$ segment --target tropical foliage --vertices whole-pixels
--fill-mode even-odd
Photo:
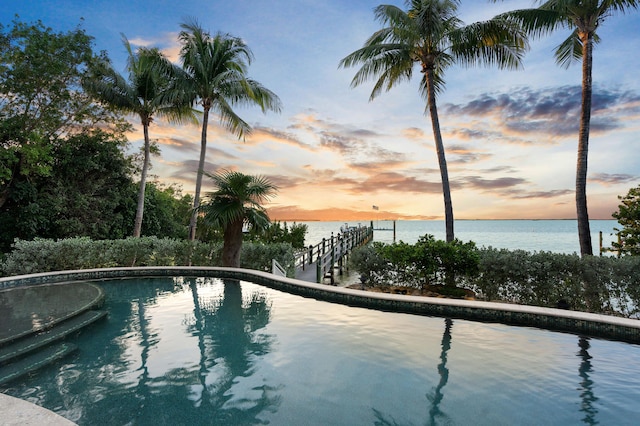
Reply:
[[[173,83],[177,85],[174,101],[180,103],[187,100],[201,105],[203,112],[200,155],[196,181],[193,210],[189,228],[189,238],[194,239],[196,235],[197,219],[200,203],[200,196],[206,156],[207,132],[210,112],[217,114],[222,125],[233,134],[241,138],[250,133],[251,128],[234,110],[235,106],[256,105],[264,111],[280,111],[280,100],[275,94],[247,76],[249,66],[253,58],[252,52],[241,39],[220,33],[212,37],[196,21],[183,23],[179,38],[182,45],[180,55],[185,73]]]
[[[169,103],[167,91],[170,87],[171,78],[178,72],[173,69],[174,65],[156,48],[139,47],[135,53],[128,40],[123,35],[123,42],[128,54],[127,66],[128,80],[115,71],[107,61],[90,76],[84,80],[84,88],[105,105],[127,114],[137,115],[142,125],[144,140],[144,152],[143,163],[138,191],[138,200],[133,232],[133,236],[137,238],[141,235],[145,201],[145,194],[147,175],[150,166],[151,144],[149,133],[149,128],[155,115],[166,118],[169,122],[178,123],[187,121],[196,122],[195,114],[187,103]]]
[[[616,228],[619,236],[619,242],[613,243],[613,247],[622,255],[631,255],[640,256],[640,186],[630,189],[626,196],[620,197],[621,203],[618,208],[617,212],[613,213],[613,217],[618,220],[619,224],[621,225],[621,229]]]
[[[92,38],[79,28],[66,32],[56,32],[39,22],[28,24],[15,20],[12,26],[7,28],[0,23],[0,208],[13,197],[14,201],[24,195],[14,193],[25,191],[20,186],[33,180],[50,175],[55,158],[53,154],[54,148],[72,134],[81,133],[97,123],[123,123],[109,111],[91,102],[89,97],[81,88],[81,81],[89,74],[96,64],[105,60],[92,52]]]
[[[559,29],[569,29],[572,33],[555,49],[555,57],[558,64],[567,67],[576,60],[582,60],[582,96],[578,143],[578,154],[576,172],[576,203],[580,248],[582,256],[593,254],[587,204],[586,186],[587,182],[587,167],[592,97],[592,65],[594,44],[600,41],[597,31],[606,19],[617,13],[624,13],[632,9],[637,9],[640,4],[639,0],[550,0],[541,2],[538,8],[512,11],[499,16],[498,19],[507,19],[515,23],[529,34],[536,37],[550,33]]]
[[[436,95],[443,92],[445,83],[444,76],[445,70],[456,63],[463,66],[486,65],[496,65],[501,68],[515,68],[520,65],[521,57],[527,45],[525,37],[518,27],[506,20],[498,19],[466,25],[457,17],[457,9],[460,2],[455,0],[406,0],[406,11],[394,5],[380,5],[375,8],[375,18],[385,26],[368,38],[363,47],[340,60],[340,67],[361,66],[352,80],[352,87],[358,86],[370,79],[376,80],[369,100],[376,98],[383,90],[388,91],[400,83],[411,79],[416,63],[423,74],[419,90],[426,103],[426,111],[430,114],[435,144],[441,176],[445,208],[446,240],[451,243],[454,239],[454,219],[446,158],[437,109]]]
[[[135,201],[138,187],[131,179],[132,160],[124,154],[126,142],[109,133],[94,131],[74,135],[51,147],[52,167],[48,177],[33,177],[29,179],[18,179],[7,202],[0,209],[0,251],[8,252],[14,239],[53,238],[64,238],[84,236],[94,239],[120,239],[132,234],[136,205]],[[154,235],[158,237],[186,238],[188,221],[191,213],[190,196],[183,196],[178,188],[149,182],[145,196],[145,219],[142,230],[145,235]]]
[[[204,215],[204,221],[223,230],[223,244],[222,262],[223,266],[240,267],[240,252],[243,240],[243,229],[245,225],[257,231],[261,231],[269,228],[270,220],[262,204],[275,194],[277,188],[264,177],[247,175],[239,172],[224,170],[215,174],[205,173],[212,181],[216,189],[207,195],[207,200],[198,208]]]

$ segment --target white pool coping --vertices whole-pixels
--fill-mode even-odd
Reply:
[[[0,422],[3,426],[73,426],[77,424],[53,412],[30,402],[4,394],[0,393],[0,411],[2,419]]]

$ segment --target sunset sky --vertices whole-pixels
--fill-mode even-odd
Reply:
[[[126,53],[119,34],[124,34],[134,46],[159,46],[170,58],[177,60],[179,23],[194,17],[209,32],[225,32],[243,38],[256,56],[248,75],[276,93],[284,104],[281,113],[262,114],[257,107],[238,109],[238,113],[255,128],[243,143],[219,127],[215,117],[210,120],[206,172],[226,168],[266,176],[280,188],[277,196],[268,206],[272,218],[283,220],[363,220],[371,218],[443,219],[441,184],[430,123],[418,90],[420,74],[416,68],[412,82],[405,83],[369,102],[373,81],[354,90],[349,86],[356,69],[338,69],[339,60],[362,46],[367,37],[380,28],[372,9],[383,2],[358,0],[220,0],[148,1],[124,0],[23,0],[0,5],[0,20],[6,27],[17,13],[22,21],[40,20],[57,31],[73,29],[79,24],[95,39],[96,50],[106,50],[117,69],[124,73]],[[582,72],[578,63],[565,70],[554,63],[553,50],[569,33],[565,30],[531,43],[522,71],[501,71],[495,68],[450,68],[445,75],[446,89],[437,99],[451,182],[454,213],[456,219],[575,218],[575,173]],[[610,219],[619,202],[617,197],[640,183],[640,54],[640,11],[611,16],[598,31],[602,41],[594,50],[593,80],[594,89],[587,192],[591,219]],[[200,146],[200,126],[173,126],[156,119],[149,133],[159,144],[162,156],[154,158],[152,172],[161,182],[179,184],[185,192],[193,192]],[[506,1],[495,4],[484,0],[462,1],[459,17],[466,23],[487,19],[506,10],[535,6],[533,1]],[[134,119],[135,131],[129,136],[135,150],[142,144],[142,128]],[[388,3],[404,6],[403,0]]]

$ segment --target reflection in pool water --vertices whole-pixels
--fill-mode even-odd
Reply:
[[[78,338],[79,354],[30,378],[13,383],[1,391],[40,404],[82,425],[167,424],[265,424],[282,425],[373,424],[377,425],[470,424],[629,424],[637,417],[640,387],[635,379],[640,371],[639,346],[529,328],[376,311],[327,303],[292,295],[250,283],[230,280],[183,278],[99,282],[105,291],[109,319],[95,325]]]

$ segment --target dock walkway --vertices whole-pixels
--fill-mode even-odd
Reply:
[[[337,268],[341,271],[348,257],[352,250],[371,241],[373,237],[373,228],[368,226],[360,226],[345,229],[340,233],[335,236],[332,234],[330,238],[323,238],[321,242],[315,245],[311,245],[305,250],[300,252],[295,256],[296,278],[305,281],[321,283],[325,277],[331,279],[332,284],[334,281],[334,270]]]

